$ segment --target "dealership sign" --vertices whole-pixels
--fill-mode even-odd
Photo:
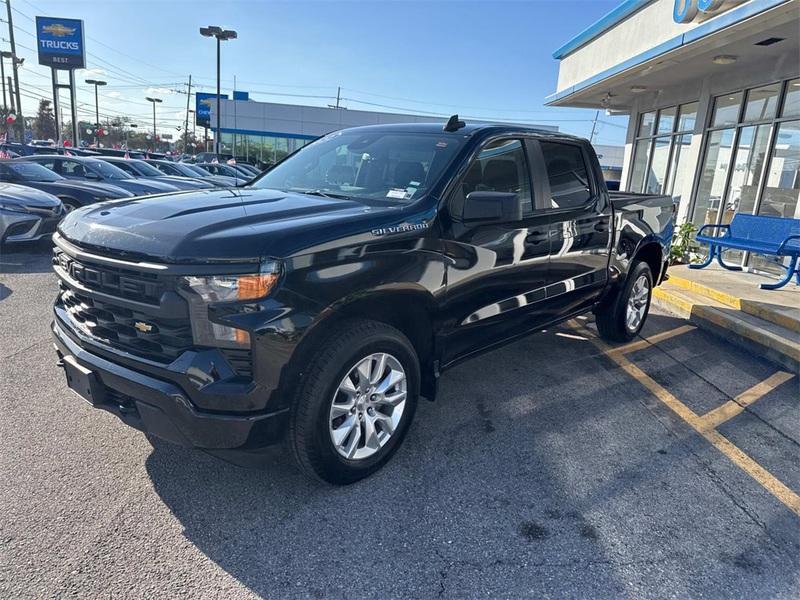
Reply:
[[[690,23],[694,21],[706,19],[731,8],[735,5],[740,4],[745,0],[675,0],[673,14],[673,18],[676,23]]]
[[[196,125],[204,127],[211,127],[210,121],[211,109],[212,104],[216,102],[216,94],[198,92],[196,95]],[[228,94],[221,94],[220,99],[228,99]]]
[[[74,19],[68,19],[36,16],[37,43],[39,64],[58,69],[78,69],[85,68],[85,50],[83,21]]]

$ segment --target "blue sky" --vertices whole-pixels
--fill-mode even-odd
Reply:
[[[341,85],[344,107],[391,112],[452,113],[476,117],[558,124],[563,130],[588,136],[594,111],[544,108],[544,98],[555,90],[558,65],[551,52],[616,6],[620,0],[440,1],[413,2],[384,0],[340,1],[183,0],[12,0],[18,52],[27,61],[20,73],[25,113],[32,114],[38,96],[49,95],[49,70],[36,65],[33,16],[40,15],[79,18],[85,22],[89,72],[77,72],[79,83],[88,77],[104,78],[110,84],[101,91],[100,110],[107,115],[128,114],[145,126],[152,122],[151,107],[144,96],[157,95],[165,100],[159,107],[159,128],[166,133],[182,122],[187,96],[175,92],[191,73],[200,91],[213,91],[215,83],[215,52],[213,40],[199,36],[198,28],[213,24],[237,30],[240,39],[223,43],[223,91],[230,93],[235,75],[238,89],[249,91],[255,100],[318,105],[330,104]],[[602,116],[596,143],[623,143],[626,118]],[[94,108],[93,89],[84,84],[79,94],[81,117],[89,118]],[[7,33],[1,34],[3,49],[7,49]]]

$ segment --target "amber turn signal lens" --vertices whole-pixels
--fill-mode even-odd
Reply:
[[[238,300],[252,300],[262,298],[268,295],[277,283],[278,275],[273,273],[268,274],[248,275],[238,277]]]

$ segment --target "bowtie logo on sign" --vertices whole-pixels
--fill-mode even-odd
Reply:
[[[673,18],[676,23],[688,23],[709,18],[715,14],[733,7],[734,5],[742,3],[745,0],[675,0],[673,14]]]

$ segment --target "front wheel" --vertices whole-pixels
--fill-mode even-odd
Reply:
[[[288,444],[299,467],[308,475],[333,484],[348,484],[368,476],[383,466],[399,447],[413,418],[419,393],[420,372],[417,355],[411,343],[400,331],[384,323],[355,319],[342,322],[328,335],[302,375],[300,385],[292,410]]]
[[[648,314],[652,295],[653,283],[652,271],[646,262],[635,262],[632,267],[625,284],[614,299],[600,307],[596,314],[596,324],[601,337],[607,341],[618,342],[624,342],[631,341],[640,331],[644,325]]]

